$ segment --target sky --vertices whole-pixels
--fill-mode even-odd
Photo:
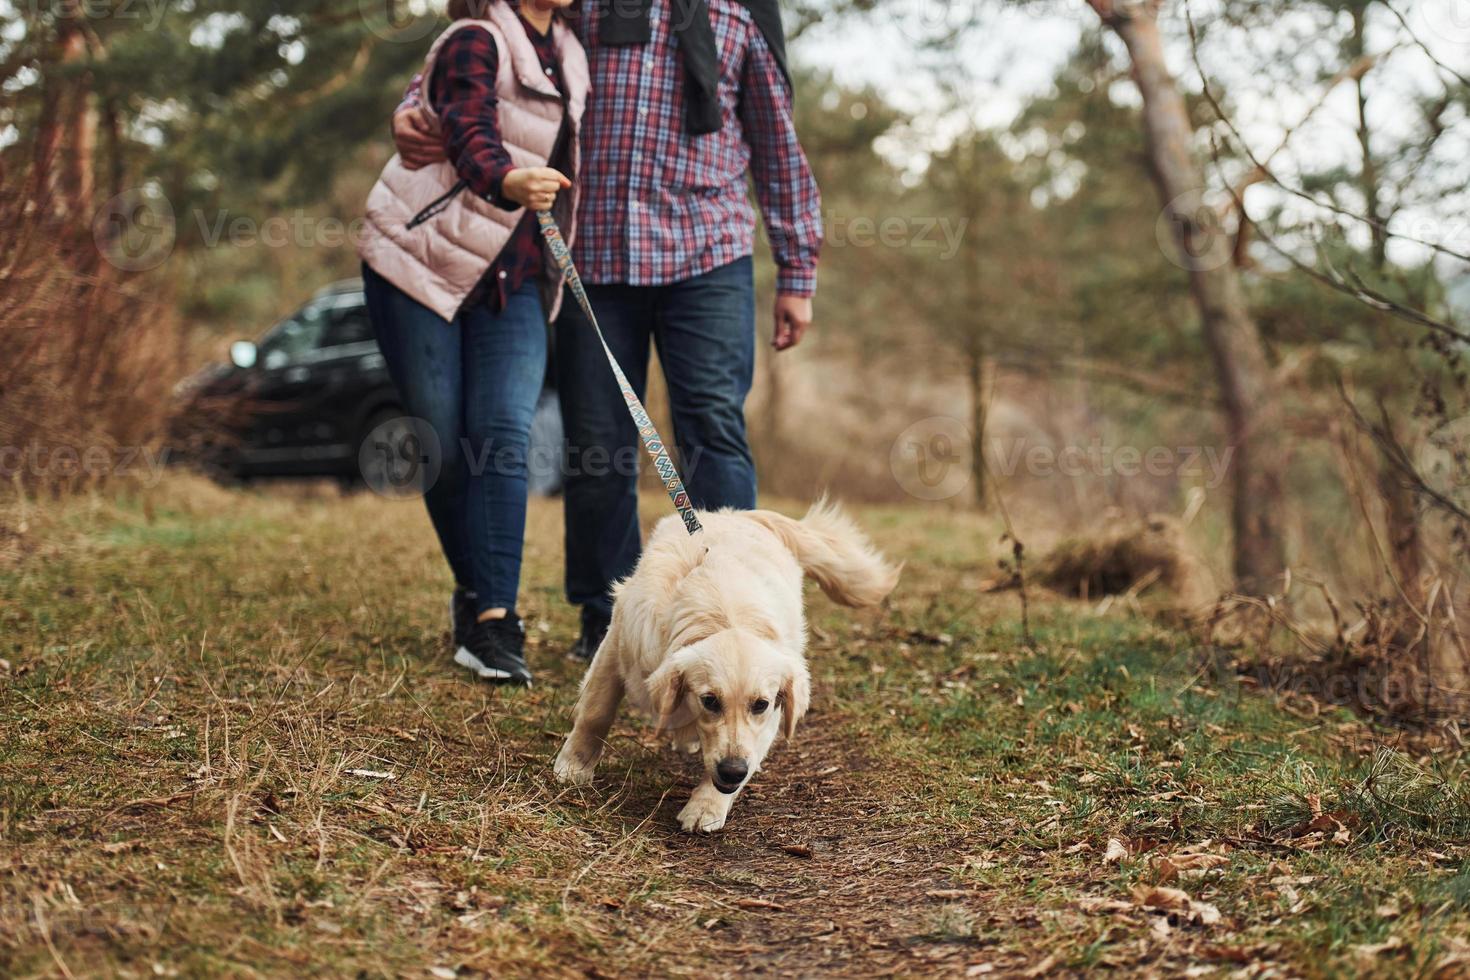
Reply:
[[[1085,31],[1096,29],[1097,19],[1084,0],[885,0],[873,14],[832,16],[792,42],[792,57],[851,86],[872,85],[916,122],[906,130],[907,142],[890,141],[881,148],[917,178],[929,150],[939,148],[971,121],[985,127],[1005,127],[1031,97],[1043,92]],[[1340,67],[1339,56],[1323,41],[1329,34],[1307,5],[1290,8],[1288,14],[1249,29],[1208,32],[1200,47],[1202,63],[1229,95],[1233,118],[1252,147],[1262,156],[1276,149],[1289,129],[1294,134],[1271,164],[1284,181],[1340,163],[1355,167],[1357,150],[1352,125],[1356,106],[1350,86],[1340,86],[1322,102],[1323,84],[1312,80]],[[1416,101],[1443,90],[1435,59],[1470,77],[1470,0],[1394,0],[1408,24],[1407,30],[1380,6],[1369,33],[1370,50],[1392,50],[1371,76],[1370,121],[1387,141],[1413,131]],[[1470,252],[1470,125],[1459,115],[1454,133],[1423,166],[1443,194],[1411,203],[1394,222],[1395,232]],[[1200,24],[1209,24],[1223,0],[1171,0],[1163,5],[1171,66],[1186,87],[1196,92],[1200,86],[1182,14],[1187,8]],[[1287,216],[1305,221],[1322,214],[1308,204],[1261,184],[1247,192],[1251,210],[1284,207]],[[972,100],[963,113],[946,110],[936,77],[961,65]],[[950,61],[936,55],[921,42],[966,21],[970,24]],[[1430,252],[1406,239],[1395,242],[1394,259],[1419,262]],[[0,40],[21,27],[13,16],[0,16]],[[1131,85],[1123,81],[1112,92],[1118,100],[1137,100]],[[16,0],[0,0],[0,15],[14,12]],[[14,140],[18,133],[0,130],[0,147]],[[413,7],[426,7],[438,0],[408,0]]]
[[[969,16],[975,19],[956,52],[972,79],[969,118],[986,127],[1005,127],[1029,98],[1044,92],[1084,31],[1095,29],[1098,20],[1083,0],[1053,0],[1017,5],[977,0],[894,0],[881,14],[822,22],[793,43],[792,57],[849,85],[873,85],[898,107],[916,116],[932,145],[941,146],[964,121],[947,114],[922,39]],[[1248,30],[1208,31],[1199,48],[1205,71],[1229,93],[1234,120],[1253,149],[1263,156],[1277,149],[1288,130],[1294,133],[1271,165],[1283,179],[1342,163],[1356,167],[1355,98],[1351,85],[1339,85],[1323,101],[1324,85],[1314,80],[1340,68],[1337,52],[1327,44],[1325,25],[1309,11],[1297,10]],[[1441,92],[1444,74],[1433,59],[1470,76],[1470,0],[1397,0],[1396,7],[1409,23],[1407,30],[1382,7],[1368,29],[1369,50],[1391,51],[1370,76],[1369,120],[1387,142],[1415,131],[1415,100]],[[1409,205],[1393,224],[1394,231],[1470,253],[1470,127],[1460,115],[1457,136],[1447,139],[1427,164],[1436,168],[1443,195]],[[1201,89],[1180,0],[1170,0],[1164,22],[1171,68],[1191,92]],[[1261,185],[1247,193],[1251,209],[1283,207],[1299,221],[1326,215],[1305,202]],[[1393,246],[1394,259],[1419,262],[1431,252],[1405,239]],[[1208,24],[1220,0],[1190,0],[1188,7],[1198,24]],[[1113,92],[1116,99],[1138,98],[1126,83]]]

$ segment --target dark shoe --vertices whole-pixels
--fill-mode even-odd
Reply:
[[[455,663],[473,672],[483,679],[492,683],[531,686],[532,676],[524,656],[525,633],[520,618],[513,612],[504,618],[474,622],[454,658]]]
[[[579,638],[569,654],[572,659],[590,664],[609,630],[610,618],[599,610],[584,606],[582,610],[582,626]]]
[[[465,645],[466,639],[477,620],[477,597],[475,593],[461,587],[456,587],[451,598],[450,611],[453,644],[457,649]]]

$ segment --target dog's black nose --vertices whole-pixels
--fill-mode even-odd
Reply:
[[[716,788],[727,793],[737,790],[748,774],[748,767],[745,759],[727,758],[718,762],[716,766]]]

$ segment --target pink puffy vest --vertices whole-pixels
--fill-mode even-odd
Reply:
[[[416,170],[407,169],[395,153],[369,195],[359,255],[376,272],[445,319],[451,321],[510,238],[526,209],[507,211],[481,199],[467,188],[455,195],[445,210],[409,229],[412,220],[451,189],[459,181],[453,163],[444,161]],[[424,64],[421,103],[432,114],[429,92],[435,61],[446,38],[466,25],[483,29],[494,39],[499,54],[496,87],[499,130],[515,166],[545,166],[552,153],[564,116],[562,96],[544,72],[516,12],[506,3],[487,4],[488,19],[455,21],[433,44]],[[553,212],[570,245],[574,235],[578,191],[574,175],[580,171],[579,130],[590,79],[586,56],[574,33],[557,18],[553,23],[553,44],[558,54],[572,126],[571,152],[573,189],[559,194]],[[554,317],[561,298],[561,274],[549,265],[553,281],[549,317]]]

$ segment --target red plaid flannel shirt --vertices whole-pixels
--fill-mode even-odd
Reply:
[[[591,91],[583,124],[582,187],[574,257],[584,281],[654,286],[685,280],[752,253],[755,219],[744,177],[751,173],[778,269],[777,288],[782,294],[813,295],[822,234],[819,191],[795,132],[790,95],[784,77],[747,9],[735,0],[707,0],[722,67],[718,88],[724,126],[716,133],[690,137],[684,127],[683,67],[672,37],[669,0],[653,0],[649,43],[604,47],[597,43],[597,18],[566,10],[589,54]],[[404,105],[417,103],[417,84],[411,85]]]

